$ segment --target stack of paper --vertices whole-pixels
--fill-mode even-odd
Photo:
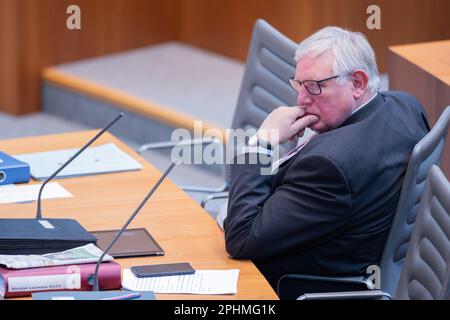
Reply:
[[[69,219],[47,219],[43,220],[33,219],[12,219],[1,219],[0,226],[0,254],[11,255],[44,254],[66,250],[92,243],[96,243],[97,239],[84,229],[77,221]]]
[[[9,269],[18,269],[35,268],[52,266],[76,264],[97,263],[103,253],[99,248],[92,244],[83,246],[61,252],[51,253],[43,255],[0,255],[0,265],[2,265]],[[102,260],[104,262],[113,260],[113,257],[106,253]]]
[[[41,184],[17,186],[13,184],[8,185],[4,185],[0,186],[0,203],[14,203],[34,201],[38,198],[39,189],[41,188]],[[61,198],[72,197],[74,196],[57,182],[49,182],[45,187],[41,196],[42,199]]]
[[[190,275],[170,276],[157,277],[137,278],[130,269],[124,269],[122,285],[126,290],[143,291],[152,291],[156,293],[201,294],[237,294],[237,285],[239,273],[239,269],[223,270],[196,270],[195,274]]]

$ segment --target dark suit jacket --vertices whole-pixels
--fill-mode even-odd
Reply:
[[[402,182],[410,155],[415,145],[429,130],[425,112],[416,98],[405,93],[397,92],[380,93],[367,105],[352,115],[338,128],[314,137],[304,149],[280,167],[275,176],[260,176],[261,163],[250,165],[232,164],[230,194],[227,217],[224,222],[226,250],[234,258],[252,259],[274,288],[281,275],[292,273],[323,275],[346,275],[365,274],[367,266],[378,263],[398,201]]]

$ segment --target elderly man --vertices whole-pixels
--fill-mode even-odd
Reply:
[[[232,257],[251,259],[275,289],[281,275],[295,273],[322,275],[347,275],[364,274],[369,265],[377,264],[396,208],[408,160],[415,145],[429,130],[424,110],[414,97],[402,92],[378,92],[379,77],[373,49],[363,35],[336,27],[326,27],[300,43],[295,55],[296,65],[295,78],[288,80],[298,93],[297,106],[277,108],[265,119],[252,144],[259,144],[259,149],[270,148],[301,135],[306,126],[317,132],[306,145],[297,147],[285,161],[281,161],[277,173],[273,175],[261,175],[262,162],[255,164],[235,164],[231,166],[231,180],[228,213],[224,223],[226,250]],[[277,130],[278,135],[270,135],[271,130]],[[239,157],[249,157],[244,153]]]

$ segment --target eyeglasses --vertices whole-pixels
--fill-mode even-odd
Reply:
[[[300,81],[293,78],[289,79],[289,82],[292,87],[296,92],[300,92],[301,86],[304,85],[304,86],[308,92],[312,95],[319,95],[322,93],[322,89],[320,85],[320,83],[333,79],[340,77],[340,75],[336,75],[331,77],[320,80],[310,80]]]

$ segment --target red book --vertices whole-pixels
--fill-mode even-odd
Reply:
[[[92,286],[87,283],[88,276],[94,275],[96,263],[84,264],[23,269],[8,269],[0,267],[0,293],[4,298],[30,296],[34,292],[70,290],[79,291],[88,291],[92,290]],[[106,290],[119,289],[122,287],[121,282],[121,266],[115,262],[104,262],[100,265],[99,272],[99,286],[100,290]]]

